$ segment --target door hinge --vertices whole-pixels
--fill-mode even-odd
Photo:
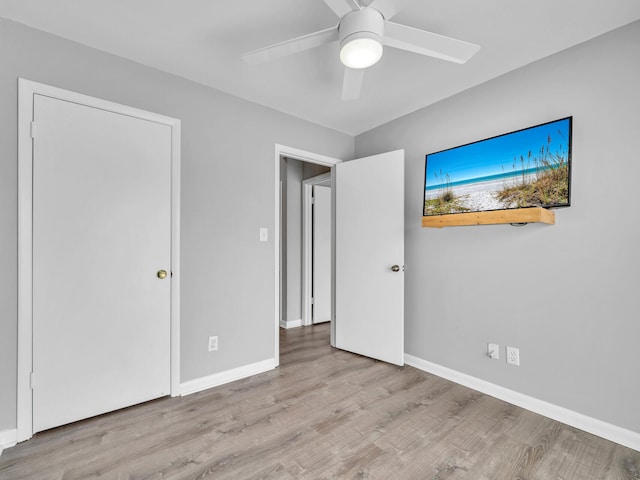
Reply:
[[[30,132],[31,138],[36,138],[37,129],[37,125],[33,120],[30,124]]]
[[[35,385],[35,377],[33,372],[31,372],[30,375],[30,388],[33,389],[34,389]]]
[[[315,300],[312,296],[311,301],[312,306],[315,302]]]
[[[315,198],[316,197],[311,197],[311,204],[314,205],[316,203]]]

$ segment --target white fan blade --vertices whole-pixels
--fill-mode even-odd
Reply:
[[[292,39],[247,53],[242,55],[242,59],[248,64],[253,65],[279,59],[284,57],[339,40],[338,30],[337,26]]]
[[[375,0],[369,4],[369,8],[373,8],[379,11],[387,21],[394,16],[407,5],[415,0]]]
[[[461,64],[467,61],[480,50],[480,46],[434,33],[391,22],[385,23],[385,31],[384,44],[396,48]]]
[[[364,75],[364,69],[354,69],[345,67],[343,85],[342,100],[355,100],[359,98]]]
[[[323,0],[327,5],[340,19],[352,11],[360,10],[360,6],[356,0]]]

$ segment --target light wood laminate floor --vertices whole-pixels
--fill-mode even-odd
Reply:
[[[165,398],[45,432],[6,451],[0,457],[0,480],[159,479],[314,479],[527,480],[640,480],[640,453],[615,444],[410,367],[396,367],[329,347],[329,324],[281,331],[281,368],[183,398]]]

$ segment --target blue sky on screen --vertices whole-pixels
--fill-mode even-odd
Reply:
[[[535,157],[542,146],[547,146],[547,140],[550,135],[552,141],[549,147],[551,153],[566,152],[569,135],[569,119],[563,119],[557,121],[463,146],[428,155],[426,176],[427,186],[440,183],[439,174],[450,174],[450,182],[455,182],[513,171],[514,155],[518,160],[516,168],[520,169],[520,154],[525,158],[525,169],[529,150]],[[438,179],[434,175],[434,171],[438,175]]]

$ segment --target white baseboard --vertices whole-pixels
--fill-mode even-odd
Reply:
[[[587,432],[635,450],[640,452],[640,433],[631,431],[623,428],[579,413],[529,396],[480,379],[430,362],[405,353],[405,363],[409,365],[507,402]]]
[[[286,329],[299,327],[303,325],[303,323],[302,319],[298,319],[296,320],[291,320],[287,321],[283,320],[280,320],[280,327]]]
[[[231,382],[270,370],[278,366],[275,359],[269,359],[263,361],[236,368],[208,376],[192,380],[185,382],[180,385],[180,395],[183,396],[191,394],[217,386]]]
[[[15,446],[17,442],[17,429],[9,429],[0,431],[0,456],[3,450],[10,447]]]

